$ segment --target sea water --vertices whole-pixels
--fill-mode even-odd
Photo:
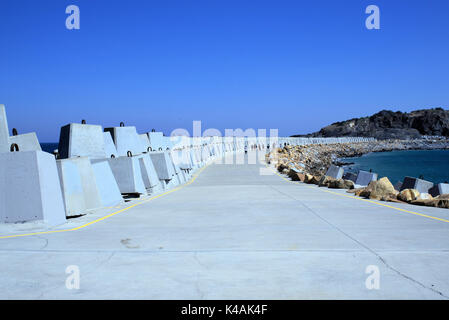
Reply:
[[[421,176],[426,180],[436,183],[443,183],[449,181],[449,150],[408,150],[406,151],[398,151],[370,153],[359,157],[340,159],[345,162],[354,162],[354,164],[345,166],[345,171],[356,172],[363,170],[367,171],[371,170],[379,174],[379,178],[386,176],[394,184],[398,181],[403,181],[405,176],[409,176],[418,178]]]

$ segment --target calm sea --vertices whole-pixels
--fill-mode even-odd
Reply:
[[[410,150],[408,151],[399,151],[371,153],[358,157],[341,159],[346,162],[353,162],[356,164],[345,167],[345,170],[356,172],[359,170],[364,170],[368,171],[371,169],[379,174],[379,178],[387,176],[394,185],[398,181],[402,181],[405,176],[418,177],[422,175],[424,179],[435,183],[445,182],[449,181],[449,150]]]
[[[52,152],[56,149],[58,149],[58,143],[40,143],[42,150],[49,153],[54,153]]]

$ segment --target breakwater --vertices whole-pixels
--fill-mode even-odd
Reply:
[[[449,208],[449,184],[441,183],[435,184],[420,177],[404,177],[403,181],[393,185],[387,177],[378,179],[378,173],[361,170],[357,173],[347,172],[339,166],[343,164],[339,159],[360,156],[367,153],[400,150],[424,150],[449,149],[449,140],[442,139],[392,140],[385,140],[377,141],[373,139],[368,141],[293,145],[287,143],[266,155],[266,161],[274,166],[281,172],[289,175],[292,179],[328,187],[349,189],[357,195],[372,199],[399,202],[405,202],[413,204]]]

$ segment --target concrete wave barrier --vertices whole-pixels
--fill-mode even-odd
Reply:
[[[147,195],[147,191],[142,176],[141,166],[140,164],[139,157],[134,156],[124,156],[120,157],[114,158],[109,158],[108,161],[118,186],[121,194],[134,194]],[[97,160],[91,160],[94,162]]]
[[[429,193],[429,191],[434,185],[433,183],[425,180],[412,177],[405,177],[402,184],[400,192],[401,191],[405,189],[414,189],[420,192],[421,193]]]
[[[57,155],[52,155],[41,151],[38,139],[35,133],[18,134],[13,128],[13,135],[9,136],[5,107],[0,104],[0,153],[5,164],[1,168],[3,176],[9,174],[5,168],[11,171],[16,177],[17,182],[12,182],[17,193],[21,184],[26,184],[26,179],[20,177],[20,171],[32,181],[33,188],[29,187],[29,195],[35,195],[36,200],[31,202],[37,206],[38,201],[44,202],[50,199],[53,206],[46,202],[41,211],[37,210],[34,216],[23,213],[23,209],[12,201],[3,203],[3,212],[10,210],[18,214],[2,215],[2,221],[26,221],[36,219],[43,219],[53,224],[58,223],[68,217],[80,215],[91,209],[116,205],[124,201],[123,197],[130,194],[142,196],[154,195],[188,182],[195,171],[209,163],[237,153],[242,153],[246,150],[268,150],[270,145],[289,145],[309,143],[335,143],[335,141],[359,141],[358,138],[339,139],[321,138],[281,138],[229,137],[210,136],[204,137],[166,136],[161,132],[153,131],[139,134],[135,126],[125,126],[123,122],[117,127],[104,128],[100,125],[87,124],[84,120],[80,123],[70,123],[61,128]],[[47,189],[59,189],[60,200],[55,201],[47,195]],[[1,188],[6,188],[4,181]],[[341,175],[338,169],[337,176]]]
[[[42,220],[51,225],[56,225],[64,223],[66,219],[64,206],[56,164],[54,156],[48,153],[40,151],[24,151],[22,152],[6,152],[0,153],[0,221],[9,223]]]
[[[104,161],[100,161],[93,165],[87,157],[79,157],[77,158],[61,159],[57,161],[59,175],[66,211],[66,216],[69,217],[83,214],[86,210],[119,204],[123,201],[116,181],[113,176],[108,163]]]
[[[139,156],[138,157],[141,168],[142,176],[144,183],[145,187],[150,194],[156,194],[163,191],[163,187],[160,181],[155,168],[149,154],[144,154]]]
[[[142,145],[142,141],[140,137],[137,132],[136,127],[132,126],[123,126],[119,127],[104,128],[105,132],[109,132],[115,145],[117,152],[117,156],[127,156],[130,151],[134,155],[140,154],[146,151],[146,148]]]
[[[20,151],[42,151],[41,147],[38,140],[36,133],[32,132],[30,133],[14,135],[9,137],[9,141],[10,145],[14,144],[18,144],[17,145]]]
[[[106,154],[105,147],[105,142],[102,127],[99,125],[82,124],[72,123],[62,127],[60,131],[60,136],[58,149],[60,158],[62,159],[76,157],[104,158],[111,156]]]
[[[357,178],[355,182],[356,185],[363,186],[367,186],[372,181],[376,181],[378,177],[378,175],[379,174],[361,170],[358,173]]]

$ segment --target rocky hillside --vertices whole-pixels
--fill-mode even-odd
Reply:
[[[397,112],[386,110],[381,111],[369,117],[356,118],[340,122],[337,122],[323,128],[319,131],[308,135],[296,135],[294,136],[319,137],[331,137],[350,136],[373,137],[380,139],[409,139],[418,138],[424,135],[449,137],[449,110],[445,110],[441,108],[418,110],[409,113]]]

